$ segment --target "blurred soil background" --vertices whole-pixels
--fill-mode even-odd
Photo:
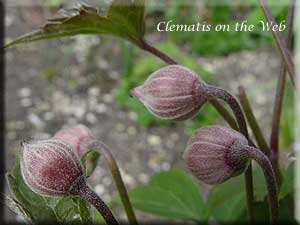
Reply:
[[[139,184],[146,184],[152,174],[175,167],[184,168],[181,158],[188,136],[198,127],[210,124],[224,123],[215,110],[208,103],[196,117],[185,122],[175,123],[168,123],[157,120],[136,100],[129,97],[128,89],[143,82],[149,74],[165,64],[148,53],[138,49],[127,42],[107,36],[81,36],[36,42],[6,50],[6,166],[8,171],[13,167],[20,140],[27,139],[48,139],[59,129],[81,123],[92,129],[96,136],[110,147],[119,164],[127,187],[132,188]],[[272,110],[277,78],[279,74],[280,58],[269,33],[241,33],[233,32],[223,33],[179,32],[169,33],[156,31],[156,26],[159,21],[172,19],[178,23],[189,23],[204,20],[214,23],[232,23],[238,20],[247,19],[255,24],[262,16],[257,9],[250,4],[246,6],[239,1],[226,5],[217,7],[201,1],[195,5],[183,4],[183,1],[166,1],[162,3],[154,1],[147,8],[147,26],[146,39],[181,63],[194,69],[209,83],[219,85],[237,96],[237,89],[240,84],[244,85],[251,103],[267,140],[269,140]],[[11,40],[40,26],[46,19],[57,15],[58,8],[71,6],[76,1],[50,0],[28,0],[22,1],[7,1],[5,18],[6,28],[6,41]],[[116,190],[105,163],[102,160],[90,180],[95,190],[105,201],[109,201]],[[284,108],[280,144],[283,151],[288,155],[293,136],[293,122],[292,96],[288,88],[286,95],[287,102]],[[277,18],[284,19],[286,14],[286,7],[274,8]],[[15,215],[7,209],[7,219],[16,220]],[[150,219],[152,217],[139,212],[139,218]],[[97,0],[85,2],[97,6]],[[125,218],[121,210],[119,215]]]

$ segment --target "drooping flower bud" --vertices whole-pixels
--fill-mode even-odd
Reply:
[[[183,156],[189,170],[200,180],[208,184],[216,184],[221,183],[232,177],[239,175],[247,168],[248,160],[247,152],[244,147],[248,145],[248,141],[243,135],[232,129],[220,126],[207,126],[199,129],[189,140]]]
[[[79,125],[61,130],[56,133],[53,138],[56,139],[61,140],[71,145],[76,152],[80,159],[87,151],[86,147],[86,144],[94,140],[95,140],[95,138],[91,130],[87,127],[81,124],[79,124]]]
[[[34,192],[49,196],[65,196],[70,194],[71,186],[83,177],[83,170],[78,158],[71,148],[71,146],[60,140],[49,139],[49,140],[36,141],[27,143],[22,141],[20,152],[20,163],[22,175],[25,182]]]
[[[73,151],[70,145],[60,140],[54,139],[48,139],[50,140],[37,141],[28,143],[22,142],[20,152],[20,162],[22,177],[31,190],[39,194],[52,197],[59,196],[78,196],[93,205],[101,214],[108,225],[118,225],[118,223],[111,211],[103,201],[87,184],[83,173],[83,169],[77,156]]]
[[[190,118],[200,109],[201,105],[205,102],[206,98],[202,93],[201,89],[203,89],[205,85],[199,78],[195,72],[185,67],[178,65],[171,65],[162,68],[159,70],[151,74],[144,84],[135,88],[131,91],[132,95],[138,98],[148,109],[152,113],[159,118],[169,120],[184,120]]]

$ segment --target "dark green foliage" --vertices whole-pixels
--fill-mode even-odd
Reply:
[[[202,198],[203,189],[196,184],[190,176],[184,172],[176,169],[160,173],[153,176],[147,185],[138,186],[129,192],[130,198],[135,208],[148,213],[173,219],[190,220],[194,220],[204,222],[213,217],[218,221],[224,223],[246,222],[247,219],[246,214],[247,210],[244,177],[242,176],[235,177],[219,185],[212,186],[206,201]],[[267,192],[265,180],[262,170],[258,168],[253,171],[254,183],[254,189],[256,210],[260,221],[263,222],[269,221],[269,206],[267,203]],[[292,222],[291,216],[291,212],[288,206],[288,200],[287,196],[293,193],[293,182],[292,163],[285,174],[282,188],[280,193],[281,199],[281,208],[283,211],[283,219],[287,219]],[[115,206],[120,206],[121,204],[119,197],[115,197],[111,204]]]
[[[291,163],[286,170],[283,177],[283,181],[281,187],[279,197],[281,199],[285,198],[287,195],[292,194],[293,196],[294,192],[295,176],[295,163]]]
[[[109,10],[105,14],[96,8],[83,4],[75,8],[66,9],[64,13],[70,16],[65,16],[49,19],[47,23],[36,31],[26,34],[7,44],[6,47],[11,47],[18,44],[40,40],[46,39],[57,38],[67,36],[72,36],[80,34],[106,34],[115,36],[126,39],[138,45],[140,44],[145,32],[144,15],[144,0],[138,0],[133,1],[127,0],[114,0],[110,6]]]
[[[211,24],[212,28],[219,24],[228,24],[231,28],[229,32],[217,32],[212,29],[208,32],[169,32],[170,38],[176,42],[181,44],[185,43],[191,46],[194,52],[203,55],[223,55],[235,51],[246,49],[254,49],[260,45],[272,42],[272,36],[270,32],[262,31],[259,25],[260,20],[265,20],[263,13],[259,6],[257,5],[257,1],[249,0],[234,4],[230,1],[220,3],[220,1],[206,1],[206,12],[204,16],[199,15],[199,11],[197,9],[197,4],[189,2],[189,5],[184,1],[176,1],[176,3],[170,5],[170,8],[165,12],[166,21],[171,20],[177,24],[193,24],[197,22],[202,23]],[[285,20],[286,18],[288,6],[288,1],[281,2],[280,7],[276,1],[269,1],[273,12],[278,22]],[[233,30],[236,22],[240,22],[247,19],[248,24],[254,24],[257,28],[252,32],[237,32]]]
[[[139,186],[130,191],[129,195],[133,205],[137,209],[160,216],[177,219],[202,221],[206,218],[204,205],[204,201],[201,195],[201,191],[198,186],[189,175],[180,170],[174,169],[169,171],[160,173],[153,176],[148,184],[144,186]],[[120,204],[119,198],[115,198],[114,201]]]
[[[282,115],[280,127],[280,134],[279,139],[280,149],[286,149],[294,141],[295,137],[294,129],[295,125],[294,123],[295,119],[294,98],[293,90],[292,86],[290,82],[288,82],[286,86],[286,88],[284,96],[284,100],[282,110]]]

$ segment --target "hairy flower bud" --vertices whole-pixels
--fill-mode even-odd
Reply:
[[[94,140],[95,140],[95,138],[91,130],[87,127],[81,124],[79,124],[79,125],[61,130],[56,133],[53,138],[56,139],[61,140],[71,145],[76,152],[77,154],[80,158],[85,154],[87,150],[86,148],[86,144]]]
[[[220,126],[210,126],[199,129],[189,140],[185,151],[183,157],[190,171],[200,180],[208,184],[216,184],[221,183],[230,178],[239,175],[246,169],[249,160],[245,148],[248,144],[247,140],[243,135],[232,129]]]
[[[193,116],[200,108],[207,98],[203,95],[201,89],[203,89],[205,85],[199,78],[195,72],[185,67],[178,65],[171,65],[162,68],[159,70],[151,74],[144,84],[135,88],[131,91],[132,95],[138,98],[148,109],[152,113],[156,116],[162,119],[173,120],[184,120]]]
[[[83,177],[83,170],[79,160],[75,153],[73,151],[71,146],[60,140],[49,139],[49,140],[36,141],[27,143],[22,141],[20,152],[20,161],[22,176],[25,182],[34,192],[49,196],[64,196],[68,195],[74,183]]]

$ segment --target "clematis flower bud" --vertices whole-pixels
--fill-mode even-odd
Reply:
[[[118,225],[118,223],[110,210],[100,197],[87,185],[86,180],[83,174],[83,169],[78,158],[70,145],[60,140],[54,139],[38,141],[27,143],[22,141],[20,152],[20,162],[22,177],[31,190],[39,194],[52,197],[59,196],[78,196],[93,205],[101,214],[108,225]]]
[[[48,140],[37,141],[26,143],[28,142],[22,142],[20,152],[20,164],[23,178],[25,182],[34,192],[48,196],[64,196],[68,195],[72,186],[79,178],[83,177],[83,170],[78,158],[72,150],[71,146],[62,141],[50,139]]]
[[[56,139],[61,140],[71,145],[76,152],[80,159],[84,155],[87,151],[86,147],[87,143],[89,143],[94,140],[95,140],[95,138],[91,130],[87,127],[81,124],[79,124],[79,125],[61,130],[56,133],[53,138]]]
[[[152,113],[156,116],[162,119],[173,120],[184,120],[189,118],[196,114],[206,99],[206,97],[202,95],[203,91],[200,91],[206,86],[199,78],[195,72],[185,67],[178,65],[171,65],[162,68],[159,70],[151,74],[144,84],[135,88],[131,92],[131,94],[139,99],[148,109]]]
[[[96,153],[101,153],[104,157],[111,171],[114,180],[120,193],[124,193],[120,195],[125,207],[126,212],[129,220],[132,224],[137,224],[134,212],[128,197],[127,191],[120,173],[119,168],[115,159],[113,156],[109,147],[100,141],[97,141],[92,132],[89,128],[83,125],[78,125],[73,127],[61,130],[56,133],[53,138],[61,140],[71,145],[80,158],[84,155],[87,151],[92,149],[96,151]],[[85,166],[86,174],[89,175],[94,171],[97,159],[98,159],[99,155],[94,156],[89,157],[85,158]]]
[[[247,168],[248,162],[248,154],[244,147],[248,145],[247,139],[243,135],[232,129],[220,126],[208,126],[200,129],[194,134],[192,136],[189,140],[183,156],[189,170],[200,180],[208,184],[216,184],[221,183],[232,177],[239,175]]]

